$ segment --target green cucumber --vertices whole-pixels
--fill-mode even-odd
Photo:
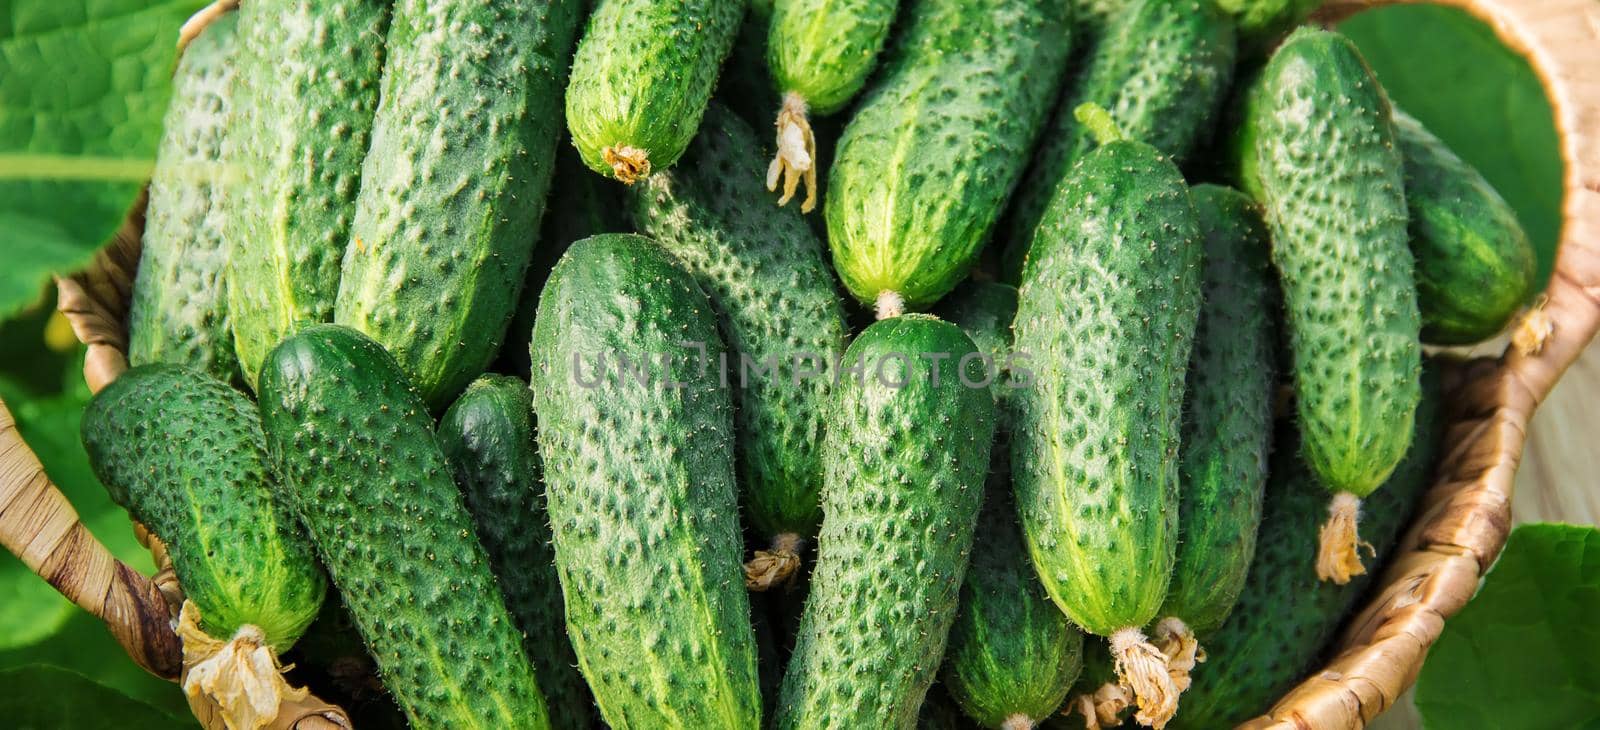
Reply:
[[[1117,138],[1107,129],[1109,141],[1080,159],[1045,213],[1033,239],[1014,327],[1016,350],[1030,354],[1035,370],[1032,386],[1013,392],[1013,482],[1033,564],[1052,599],[1080,628],[1111,639],[1123,680],[1139,697],[1142,721],[1159,726],[1176,707],[1176,692],[1160,654],[1142,635],[1165,599],[1178,541],[1180,425],[1187,367],[1201,300],[1201,231],[1187,185],[1171,160],[1149,144]]]
[[[1361,572],[1356,517],[1358,501],[1379,487],[1404,456],[1410,443],[1412,414],[1419,398],[1420,322],[1412,257],[1407,242],[1407,214],[1402,167],[1385,94],[1350,40],[1330,31],[1302,28],[1291,35],[1268,62],[1252,100],[1248,125],[1254,129],[1254,170],[1263,191],[1266,219],[1273,238],[1272,258],[1281,280],[1291,344],[1302,449],[1313,470],[1335,495],[1317,569],[1324,578],[1343,583]]]
[[[606,724],[614,728],[757,728],[761,717],[756,650],[741,569],[742,550],[734,477],[732,402],[714,365],[724,353],[711,303],[692,278],[649,238],[609,233],[574,243],[551,275],[542,294],[532,342],[533,386],[555,549],[570,637]]]
[[[853,296],[890,314],[904,307],[927,307],[950,290],[967,274],[1021,173],[1029,152],[1044,123],[1066,64],[1069,34],[1065,3],[1042,0],[914,0],[908,7],[905,28],[874,89],[863,100],[842,135],[829,175],[826,215],[835,269]]]
[[[393,354],[436,413],[492,362],[513,315],[550,183],[554,153],[561,126],[556,109],[580,10],[578,0],[403,0],[397,6],[388,41],[381,97],[343,265],[334,321],[366,333]]]
[[[1297,435],[1291,426],[1279,433],[1287,446],[1274,452],[1256,554],[1237,607],[1222,627],[1207,638],[1208,660],[1185,695],[1177,726],[1200,729],[1234,726],[1264,711],[1310,669],[1358,599],[1365,595],[1371,576],[1358,577],[1344,586],[1319,581],[1314,574],[1315,554],[1305,546],[1315,539],[1326,512],[1326,497],[1319,480],[1292,447]],[[1384,485],[1364,503],[1363,537],[1371,544],[1375,563],[1381,563],[1395,545],[1414,508],[1431,481],[1439,439],[1443,433],[1438,382],[1431,367],[1424,371],[1421,401],[1416,414],[1412,447]]]
[[[1019,282],[1027,245],[1054,194],[1079,158],[1095,147],[1093,137],[1072,113],[1082,103],[1093,102],[1107,109],[1125,134],[1150,144],[1182,163],[1196,143],[1206,135],[1228,90],[1237,49],[1233,21],[1214,7],[1211,0],[1138,0],[1117,15],[1085,61],[1086,67],[1064,98],[1016,195],[1001,237],[1010,244],[1002,262],[1002,279]]]
[[[273,349],[261,369],[259,396],[269,455],[287,495],[376,660],[383,679],[415,728],[460,728],[549,727],[546,707],[532,668],[434,432],[433,423],[420,394],[381,346],[350,328],[329,324],[306,327]]]
[[[1258,49],[1269,45],[1287,31],[1305,21],[1323,2],[1319,0],[1216,0],[1218,6],[1235,18],[1241,37],[1250,47]]]
[[[224,181],[222,150],[236,91],[234,54],[237,13],[228,13],[215,19],[188,45],[174,73],[172,97],[164,119],[164,130],[149,188],[141,254],[128,314],[128,360],[134,366],[162,362],[189,366],[226,381],[238,380],[238,363],[229,326],[224,272],[228,255],[220,200]]]
[[[566,94],[565,112],[568,128],[586,166],[629,184],[676,163],[694,135],[715,86],[720,66],[730,52],[745,11],[745,0],[599,0],[577,49]]]
[[[812,537],[821,519],[823,413],[832,379],[832,359],[843,350],[849,334],[822,245],[798,213],[770,210],[761,187],[759,148],[754,133],[727,109],[713,104],[680,167],[658,173],[630,190],[628,206],[637,227],[673,255],[711,297],[726,341],[738,361],[735,421],[745,513],[756,536],[773,541],[772,550],[758,552],[747,573],[752,588],[763,590],[790,577],[798,562],[798,542]],[[764,374],[746,369],[745,362],[777,364]]]
[[[1397,110],[1394,114],[1396,138],[1404,163],[1406,198],[1422,328],[1421,339],[1432,344],[1457,345],[1476,343],[1499,332],[1527,299],[1534,284],[1536,262],[1533,248],[1510,206],[1475,168],[1463,161],[1413,118]]]
[[[830,409],[825,449],[824,519],[818,542],[818,556],[795,647],[781,690],[775,726],[781,730],[821,727],[912,727],[942,658],[968,563],[995,423],[993,399],[986,387],[991,376],[973,342],[958,328],[930,316],[909,314],[876,322],[861,333],[845,353]]]
[[[525,636],[524,644],[539,679],[554,728],[592,728],[593,702],[566,634],[560,587],[549,540],[549,520],[543,503],[531,395],[525,382],[508,376],[488,375],[475,380],[441,418],[437,433],[440,447],[451,466],[511,614]]]
[[[382,0],[287,0],[285,2],[244,2],[238,12],[237,99],[222,153],[236,171],[238,183],[230,186],[222,227],[230,248],[225,274],[230,322],[242,375],[253,389],[266,352],[301,326],[332,320],[339,278],[376,108],[390,3]]]
[[[775,190],[781,174],[784,179],[784,192],[778,203],[783,206],[791,199],[800,181],[804,180],[808,191],[801,210],[808,213],[815,207],[817,187],[816,143],[808,115],[830,115],[840,110],[859,93],[877,64],[900,0],[774,0],[766,46],[766,60],[782,102],[776,121],[778,151],[767,173],[767,189]]]
[[[289,648],[318,614],[327,583],[292,513],[276,499],[277,480],[269,473],[261,421],[249,399],[227,384],[187,367],[159,364],[132,368],[94,397],[83,416],[82,433],[91,466],[115,500],[166,544],[185,596],[200,609],[202,628],[211,636],[224,641],[246,624],[259,627],[266,644],[281,652]]]
[[[1274,323],[1277,303],[1264,223],[1250,199],[1231,189],[1202,184],[1191,191],[1204,239],[1203,299],[1188,376],[1180,461],[1179,547],[1171,582],[1160,615],[1181,619],[1194,634],[1203,637],[1220,626],[1238,599],[1253,553],[1271,438],[1277,340]]]

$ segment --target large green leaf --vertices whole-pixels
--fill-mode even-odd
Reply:
[[[34,300],[48,273],[76,268],[118,227],[152,165],[169,92],[178,29],[187,17],[206,3],[201,0],[8,0],[0,14],[0,231],[4,232],[5,267],[0,267],[0,320]]]
[[[1541,286],[1549,272],[1559,234],[1562,167],[1551,109],[1538,80],[1528,63],[1501,43],[1490,28],[1461,10],[1429,5],[1399,5],[1367,11],[1348,20],[1339,28],[1356,42],[1395,102],[1421,121],[1464,159],[1478,168],[1513,207],[1539,253]]]
[[[0,671],[0,715],[6,727],[18,730],[164,730],[195,725],[170,713],[134,699],[72,671],[43,664],[34,664]]]
[[[1541,728],[1600,728],[1600,621],[1600,531],[1587,527],[1533,523],[1516,528],[1476,597],[1446,624],[1419,677],[1415,700],[1427,727],[1449,730]]]

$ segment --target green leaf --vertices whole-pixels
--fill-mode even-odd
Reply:
[[[59,728],[71,728],[75,730],[160,730],[195,725],[160,709],[134,699],[72,671],[42,664],[35,664],[0,671],[0,710],[6,726],[18,730],[55,730]]]
[[[1490,181],[1517,213],[1539,254],[1541,285],[1549,273],[1559,235],[1561,218],[1562,166],[1551,108],[1540,83],[1527,61],[1502,44],[1489,27],[1463,11],[1436,5],[1398,5],[1366,11],[1343,23],[1339,29],[1355,41],[1396,104],[1412,114]]]
[[[0,269],[0,320],[35,299],[48,274],[78,268],[118,228],[152,165],[170,88],[177,33],[184,20],[206,3],[202,0],[11,0],[0,14],[0,229],[6,232],[6,266]]]
[[[1415,700],[1427,727],[1451,730],[1482,728],[1600,728],[1600,622],[1600,532],[1592,528],[1553,524],[1533,524],[1517,527],[1475,598],[1446,624],[1419,677]]]

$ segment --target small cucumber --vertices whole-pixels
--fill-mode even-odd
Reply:
[[[778,91],[782,94],[782,105],[775,124],[777,153],[767,173],[768,190],[776,189],[780,174],[784,179],[784,192],[778,203],[783,206],[791,199],[802,179],[808,191],[801,212],[809,212],[815,207],[817,187],[816,141],[808,118],[810,114],[829,115],[842,109],[864,86],[887,39],[900,0],[774,0],[766,46],[767,63]]]
[[[1267,221],[1273,240],[1272,258],[1281,281],[1293,356],[1293,373],[1304,457],[1335,497],[1321,542],[1318,573],[1341,583],[1362,572],[1356,518],[1359,499],[1377,490],[1406,453],[1419,392],[1420,326],[1412,256],[1407,246],[1407,214],[1401,158],[1395,144],[1388,100],[1353,44],[1336,33],[1304,27],[1292,34],[1271,58],[1251,99],[1249,126],[1254,129],[1254,174],[1259,178]]]
[[[1180,460],[1179,546],[1171,583],[1159,615],[1178,618],[1201,638],[1221,625],[1239,596],[1253,554],[1271,439],[1277,337],[1274,324],[1277,302],[1265,226],[1252,202],[1237,190],[1202,184],[1191,191],[1204,240],[1203,302],[1189,371]]]
[[[571,640],[606,723],[614,728],[758,728],[761,718],[756,650],[740,562],[742,551],[734,477],[732,399],[714,367],[724,352],[711,303],[692,278],[651,240],[635,235],[606,234],[575,243],[553,271],[542,294],[532,342],[533,386],[556,556]]]
[[[580,10],[578,0],[401,0],[395,8],[371,148],[365,163],[335,311],[335,321],[366,333],[392,353],[437,413],[493,360],[515,308],[552,175],[552,160],[561,126],[556,109]]]
[[[236,172],[238,183],[230,185],[222,228],[230,248],[226,271],[229,317],[242,376],[253,389],[266,352],[303,325],[331,321],[339,282],[340,261],[347,243],[376,106],[391,3],[381,0],[287,0],[280,2],[245,2],[238,12],[237,99],[222,153]]]
[[[1202,238],[1187,185],[1171,160],[1149,144],[1122,139],[1105,129],[1106,143],[1081,158],[1045,213],[1033,240],[1015,322],[1015,346],[1034,360],[1033,386],[1013,391],[1013,480],[1032,562],[1053,601],[1087,632],[1110,638],[1123,680],[1138,695],[1142,722],[1160,727],[1175,709],[1177,689],[1167,674],[1163,657],[1141,632],[1155,617],[1166,595],[1178,540],[1180,425],[1187,367],[1200,305]]]
[[[286,492],[378,664],[385,683],[415,728],[547,728],[550,720],[534,672],[433,430],[433,422],[420,395],[383,347],[350,328],[327,324],[307,327],[274,348],[262,367],[259,395],[269,454]]]
[[[1396,138],[1404,163],[1406,200],[1410,214],[1409,226],[1422,324],[1421,338],[1430,344],[1457,345],[1476,343],[1499,332],[1527,299],[1534,283],[1536,263],[1533,248],[1510,206],[1475,168],[1463,161],[1415,119],[1397,110],[1394,114]]]
[[[1233,726],[1263,712],[1310,668],[1356,601],[1365,595],[1369,577],[1359,577],[1344,586],[1319,581],[1314,574],[1315,555],[1306,544],[1315,539],[1326,512],[1326,496],[1317,476],[1309,470],[1292,443],[1298,437],[1291,425],[1279,433],[1287,447],[1274,452],[1257,549],[1239,602],[1221,629],[1207,637],[1208,660],[1185,696],[1176,724],[1184,728],[1206,729]],[[1431,369],[1424,371],[1421,403],[1416,414],[1412,446],[1402,463],[1364,505],[1363,534],[1372,547],[1375,563],[1381,563],[1392,549],[1432,477],[1439,439],[1443,432],[1437,379]]]
[[[669,251],[711,297],[732,355],[736,355],[740,387],[735,392],[739,476],[744,488],[744,511],[758,537],[773,541],[770,551],[760,551],[746,569],[751,588],[762,590],[789,579],[799,562],[798,543],[812,537],[821,519],[823,413],[832,379],[832,360],[843,350],[849,334],[821,243],[798,213],[770,210],[759,180],[759,148],[754,133],[728,110],[713,104],[679,168],[658,173],[630,190],[629,208],[637,228]],[[775,363],[769,371],[751,373],[744,363]]]
[[[825,444],[824,520],[818,542],[818,556],[795,647],[780,694],[776,725],[781,730],[822,727],[913,727],[943,654],[967,568],[994,428],[994,407],[981,354],[961,329],[930,316],[910,314],[876,322],[861,333],[845,353],[830,410]]]
[[[473,382],[442,417],[437,433],[440,447],[451,466],[509,610],[525,636],[524,645],[535,668],[554,728],[592,728],[593,702],[566,634],[560,587],[549,540],[549,519],[543,503],[531,395],[525,382],[508,376],[486,375]]]
[[[1100,42],[1091,50],[1079,79],[1065,95],[1017,192],[1001,237],[1009,246],[1003,260],[1002,279],[1018,282],[1030,239],[1053,195],[1076,161],[1095,146],[1090,131],[1076,121],[1073,112],[1081,103],[1095,102],[1109,111],[1123,133],[1152,145],[1182,163],[1198,140],[1207,134],[1228,89],[1237,52],[1233,21],[1214,7],[1211,0],[1138,0],[1114,17]]]
[[[932,304],[964,278],[1005,204],[1047,115],[1066,65],[1069,42],[1065,3],[1044,0],[913,0],[907,8],[906,26],[875,88],[865,97],[843,133],[829,176],[826,215],[835,269],[854,297],[890,315],[903,307],[921,308]]]
[[[188,45],[173,76],[172,97],[164,119],[164,131],[150,185],[140,259],[128,315],[128,360],[134,366],[162,362],[190,366],[225,381],[238,380],[238,363],[229,326],[224,275],[228,255],[221,202],[225,170],[222,151],[236,92],[234,55],[237,13],[228,13],[214,20]]]
[[[572,139],[588,168],[630,184],[676,162],[693,138],[714,88],[720,66],[730,52],[745,10],[745,0],[599,0],[577,49],[566,94],[566,120]]]

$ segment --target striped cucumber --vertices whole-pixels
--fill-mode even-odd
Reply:
[[[403,0],[397,6],[389,37],[382,93],[342,271],[334,321],[362,331],[393,353],[431,408],[438,412],[493,360],[514,311],[548,190],[561,121],[555,111],[580,9],[579,0]]]
[[[150,185],[140,259],[128,313],[128,361],[134,366],[162,362],[191,366],[227,382],[238,380],[238,363],[229,326],[224,273],[228,256],[221,201],[225,171],[222,150],[235,95],[235,62],[237,13],[227,13],[208,24],[203,32],[188,45],[174,73],[172,98],[164,119],[164,131]]]
[[[824,448],[824,519],[818,542],[818,558],[795,646],[780,694],[775,726],[781,730],[821,727],[912,728],[944,652],[966,570],[989,457],[994,424],[994,407],[980,353],[960,329],[930,316],[909,314],[877,322],[861,333],[846,352],[840,367],[853,369],[835,387]]]
[[[1176,710],[1177,692],[1160,653],[1141,632],[1159,614],[1174,563],[1178,531],[1179,434],[1187,366],[1200,305],[1202,238],[1188,188],[1171,159],[1147,144],[1119,138],[1103,109],[1086,105],[1079,112],[1106,142],[1080,159],[1046,212],[1034,238],[1015,321],[1015,348],[1032,356],[1037,370],[1033,387],[1013,392],[1012,478],[1033,564],[1052,599],[1080,628],[1111,640],[1120,677],[1137,695],[1141,721],[1160,728]]]
[[[1247,126],[1254,130],[1254,164],[1273,241],[1272,257],[1281,281],[1291,343],[1302,449],[1312,469],[1335,495],[1319,546],[1318,575],[1342,584],[1362,572],[1357,524],[1359,501],[1379,487],[1405,454],[1410,443],[1412,414],[1419,398],[1420,322],[1412,256],[1407,246],[1407,214],[1401,158],[1395,143],[1388,100],[1353,44],[1336,33],[1304,27],[1292,34],[1270,59],[1252,96]]]
[[[777,152],[767,171],[767,190],[775,190],[781,176],[784,190],[778,205],[786,205],[803,180],[807,188],[801,212],[810,212],[816,206],[817,181],[815,137],[809,121],[809,114],[827,115],[838,111],[859,93],[877,64],[900,0],[774,0],[766,46],[767,64],[783,102],[775,123]]]
[[[549,519],[543,501],[531,395],[525,382],[508,376],[486,375],[473,382],[442,417],[437,432],[440,447],[450,464],[509,609],[525,637],[524,644],[541,684],[553,727],[577,730],[593,727],[593,702],[566,634],[561,594],[550,541]]]
[[[566,121],[573,140],[588,168],[630,184],[676,162],[693,138],[714,88],[720,66],[730,52],[745,10],[745,0],[599,0],[575,55],[565,103]]]
[[[263,365],[260,380],[260,406],[270,457],[287,495],[376,660],[384,681],[415,728],[548,728],[545,704],[532,668],[434,432],[433,424],[421,396],[383,347],[350,328],[327,324],[307,327],[274,348]]]
[[[1211,0],[1138,0],[1114,17],[1101,41],[1091,50],[1082,73],[1063,100],[1017,193],[1000,237],[1010,245],[1002,260],[1002,279],[1018,282],[1030,239],[1053,195],[1078,159],[1096,146],[1092,134],[1074,118],[1074,110],[1082,103],[1093,102],[1107,109],[1125,134],[1152,145],[1182,163],[1198,140],[1207,134],[1228,89],[1237,50],[1233,22],[1214,7]]]
[[[1406,194],[1423,340],[1433,344],[1454,345],[1475,343],[1499,332],[1527,299],[1534,283],[1536,264],[1534,251],[1514,212],[1480,173],[1457,156],[1410,115],[1394,112],[1396,138],[1404,163]]]
[[[713,365],[724,352],[712,306],[695,281],[653,242],[637,235],[609,234],[578,241],[556,267],[542,294],[532,343],[533,385],[555,549],[570,637],[605,722],[613,728],[758,728],[761,718],[756,651],[740,563],[742,552],[734,479],[732,402]]]
[[[762,590],[788,580],[798,566],[802,542],[812,537],[821,519],[823,414],[832,378],[832,361],[844,348],[849,332],[820,241],[797,213],[769,210],[760,186],[758,142],[753,132],[727,109],[712,104],[682,165],[656,174],[630,190],[629,208],[636,226],[674,256],[710,296],[728,346],[739,359],[735,417],[740,482],[744,485],[744,511],[758,538],[772,541],[770,550],[759,551],[745,568],[751,589]]]
[[[268,471],[261,421],[251,401],[227,384],[188,367],[159,364],[132,368],[98,394],[87,407],[82,424],[83,440],[93,469],[115,500],[165,543],[186,598],[179,627],[186,651],[185,694],[210,698],[232,726],[250,726],[262,714],[275,715],[278,699],[294,692],[281,678],[277,656],[292,646],[319,612],[327,581],[292,513],[276,498],[277,482]]]
[[[932,304],[964,278],[1000,213],[1043,123],[1064,70],[1069,44],[1065,3],[1041,0],[914,0],[907,9],[906,27],[875,88],[866,96],[843,133],[829,177],[826,215],[835,270],[852,294],[887,315]]]
[[[1279,432],[1288,447],[1275,450],[1256,553],[1238,606],[1220,629],[1207,638],[1208,661],[1185,698],[1177,725],[1198,730],[1233,726],[1263,712],[1309,670],[1357,600],[1366,594],[1370,576],[1361,576],[1342,586],[1319,581],[1314,574],[1315,554],[1305,546],[1316,537],[1326,510],[1325,490],[1292,446],[1297,436],[1291,425]],[[1438,380],[1430,366],[1421,377],[1423,396],[1417,409],[1411,449],[1383,486],[1366,501],[1363,533],[1372,546],[1374,561],[1380,564],[1395,546],[1418,501],[1430,483],[1443,427]]]
[[[230,248],[226,269],[229,318],[242,376],[253,389],[266,352],[303,325],[332,320],[341,260],[347,242],[378,97],[390,3],[382,0],[286,0],[282,2],[245,2],[238,12],[237,98],[222,153],[239,178],[230,188],[222,228]]]

